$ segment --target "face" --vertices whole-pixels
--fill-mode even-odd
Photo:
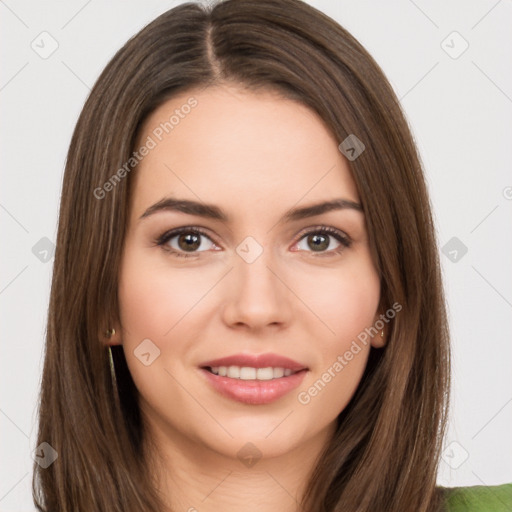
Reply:
[[[233,458],[247,442],[251,441],[265,457],[278,456],[332,434],[336,418],[352,397],[362,377],[371,345],[381,346],[380,334],[354,349],[354,340],[379,318],[380,281],[370,254],[367,231],[357,189],[337,142],[317,115],[301,104],[267,92],[251,93],[227,87],[188,92],[172,99],[155,110],[143,126],[137,147],[150,147],[132,176],[131,212],[119,276],[120,336],[129,369],[140,394],[142,414],[150,429],[162,439],[175,440]],[[312,210],[311,206],[338,200],[338,207]]]

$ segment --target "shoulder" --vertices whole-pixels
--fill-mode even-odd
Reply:
[[[506,484],[491,486],[479,486],[446,488],[442,487],[439,488],[443,494],[446,512],[508,512],[512,511],[512,482]]]

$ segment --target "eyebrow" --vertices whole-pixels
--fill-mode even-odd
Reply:
[[[159,201],[146,209],[139,219],[141,220],[159,212],[168,211],[174,211],[183,213],[226,222],[230,221],[229,217],[222,209],[215,205],[188,200],[167,197]],[[296,207],[289,210],[282,216],[282,221],[287,222],[291,222],[319,215],[330,211],[339,210],[350,209],[363,212],[362,204],[349,200],[340,198],[303,207]]]

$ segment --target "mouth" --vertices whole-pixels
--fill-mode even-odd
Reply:
[[[249,380],[266,381],[288,377],[303,370],[294,371],[289,368],[279,367],[269,367],[261,368],[242,366],[217,366],[213,367],[204,367],[204,369],[211,372],[212,374],[233,379],[238,379],[247,381]]]
[[[268,404],[278,400],[288,394],[294,389],[299,386],[310,368],[288,358],[274,354],[251,355],[245,354],[240,354],[203,363],[199,368],[201,373],[210,387],[225,398],[249,405],[259,405]]]

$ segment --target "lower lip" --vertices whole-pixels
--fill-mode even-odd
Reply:
[[[300,385],[307,371],[303,370],[289,376],[270,380],[243,380],[219,376],[201,367],[201,371],[215,390],[224,396],[242,403],[253,405],[267,404],[275,401],[284,396]]]

